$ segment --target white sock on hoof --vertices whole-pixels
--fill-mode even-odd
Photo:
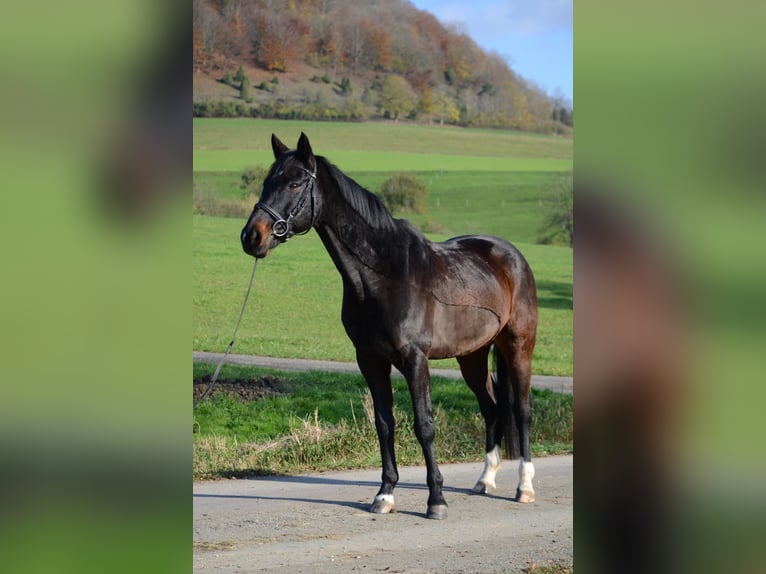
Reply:
[[[377,502],[385,502],[392,505],[394,504],[394,496],[391,494],[379,494],[375,496],[374,501]]]
[[[484,467],[482,473],[479,478],[477,484],[481,483],[487,487],[492,489],[496,488],[495,478],[498,471],[500,471],[502,459],[499,446],[495,446],[492,451],[486,452]]]
[[[373,511],[381,513],[388,513],[392,511],[394,507],[394,498],[393,494],[379,494],[375,496],[373,504]]]
[[[526,462],[521,458],[519,469],[519,490],[534,493],[534,489],[532,483],[535,473],[534,467],[532,462]]]

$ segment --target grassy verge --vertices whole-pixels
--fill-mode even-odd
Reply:
[[[329,373],[286,373],[248,367],[225,366],[220,376],[223,381],[249,381],[253,386],[268,377],[270,394],[256,401],[243,401],[225,392],[225,386],[199,405],[194,415],[194,479],[261,474],[290,473],[380,466],[377,438],[372,420],[372,405],[363,379],[356,375]],[[436,451],[440,462],[478,461],[483,459],[484,427],[475,398],[464,382],[434,377],[432,387],[437,434]],[[534,456],[573,452],[573,399],[569,395],[533,390],[533,409],[532,448]],[[422,464],[422,454],[413,430],[411,402],[406,384],[402,379],[394,379],[395,414],[397,422],[396,445],[399,464]],[[209,380],[213,365],[194,364],[194,380]]]

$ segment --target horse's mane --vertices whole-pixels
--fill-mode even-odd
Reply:
[[[325,158],[321,156],[315,156],[318,162],[322,163],[336,183],[341,197],[360,217],[372,227],[382,229],[395,227],[395,220],[383,203],[376,195],[361,186],[347,176],[338,168]]]

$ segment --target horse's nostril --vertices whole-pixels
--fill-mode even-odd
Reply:
[[[260,239],[260,235],[257,230],[253,229],[248,229],[247,225],[242,231],[240,236],[242,248],[246,253],[251,254],[255,246],[259,245]]]

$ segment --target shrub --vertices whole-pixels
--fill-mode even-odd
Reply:
[[[240,188],[246,191],[245,196],[254,195],[259,195],[262,189],[264,181],[268,174],[268,169],[260,166],[250,166],[245,168],[241,174],[241,179]]]
[[[249,195],[241,199],[221,197],[210,191],[206,190],[194,190],[193,195],[193,202],[192,209],[193,213],[210,216],[241,218],[247,218],[252,210],[257,199],[254,195]]]
[[[573,179],[571,171],[558,178],[553,184],[544,199],[544,205],[547,212],[543,225],[540,230],[540,236],[537,243],[546,244],[560,244],[573,246]]]
[[[422,213],[425,207],[426,195],[426,186],[417,176],[407,173],[398,173],[389,178],[382,184],[380,192],[380,197],[388,209],[393,213],[410,211],[417,213]]]
[[[444,225],[437,221],[429,218],[421,225],[421,229],[424,233],[435,234],[444,234],[448,232],[447,228]]]
[[[207,102],[193,102],[193,117],[208,117],[209,107]]]

